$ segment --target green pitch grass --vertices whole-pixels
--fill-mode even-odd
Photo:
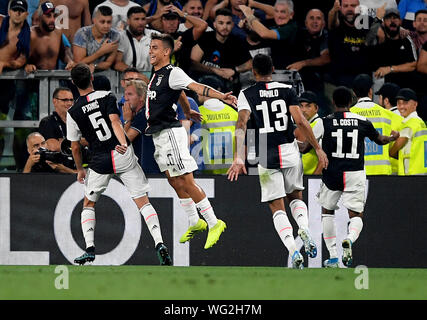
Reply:
[[[68,289],[56,289],[55,284],[66,285],[63,272],[54,273],[57,266],[0,266],[0,299],[56,299],[122,299],[131,300],[135,299],[162,300],[241,300],[330,299],[408,299],[412,300],[427,299],[427,269],[381,269],[369,268],[364,283],[369,288],[357,290],[355,282],[360,283],[360,273],[356,274],[354,269],[314,269],[294,270],[285,268],[259,267],[172,267],[150,266],[74,266],[68,265]]]

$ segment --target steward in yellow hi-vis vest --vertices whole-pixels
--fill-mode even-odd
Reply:
[[[373,93],[373,82],[371,77],[366,74],[360,74],[353,79],[352,88],[358,100],[357,104],[350,109],[350,111],[366,118],[370,121],[379,133],[386,136],[390,136],[392,130],[399,131],[402,119],[400,116],[380,106],[372,101]],[[365,170],[367,175],[392,175],[392,169],[391,158],[389,154],[390,146],[389,144],[383,145],[377,145],[368,138],[365,138]]]
[[[318,158],[316,153],[314,149],[312,147],[308,153],[302,154],[302,158],[304,173],[306,175],[310,175],[314,174],[316,169],[318,165]],[[310,125],[314,133],[314,129],[320,118],[318,115],[311,123],[310,121]]]
[[[302,112],[304,116],[310,124],[314,134],[315,138],[319,141],[321,137],[321,132],[317,128],[318,121],[320,118],[317,113],[319,109],[317,102],[317,96],[314,92],[310,91],[306,91],[301,94],[298,100]],[[316,172],[318,165],[318,158],[316,153],[314,149],[310,147],[309,152],[303,151],[302,158],[304,174],[309,175],[315,174],[319,174],[322,172]]]
[[[236,110],[217,99],[209,99],[204,102],[204,105],[198,107],[203,118],[201,125],[202,127],[202,147],[205,170],[202,172],[210,174],[226,174],[228,169],[232,163],[235,150],[235,125],[238,118],[238,114]]]
[[[404,118],[402,124],[400,132],[400,136],[395,142],[393,146],[390,150],[390,154],[395,157],[398,157],[398,175],[427,175],[427,129],[425,123],[418,115],[416,111],[417,105],[417,97],[415,92],[411,89],[407,88],[403,88],[398,93],[396,97],[397,101],[397,105],[400,113]]]
[[[398,175],[427,175],[427,159],[426,155],[427,149],[427,129],[424,121],[416,115],[415,111],[413,117],[412,117],[402,125],[402,130],[408,127],[411,131],[412,135],[408,142],[409,146],[403,148],[399,150],[398,159]]]
[[[350,109],[350,111],[365,117],[370,121],[378,132],[383,135],[389,136],[392,130],[399,131],[402,120],[402,117],[374,103],[370,98],[366,97],[358,100],[358,103]],[[366,138],[365,141],[365,170],[367,175],[392,175],[392,168],[391,159],[389,155],[389,144],[380,146]]]

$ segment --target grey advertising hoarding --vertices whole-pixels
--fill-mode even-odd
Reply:
[[[215,246],[207,250],[203,249],[207,234],[203,233],[195,237],[190,244],[180,244],[178,240],[186,228],[186,217],[176,196],[164,177],[149,177],[152,190],[149,195],[152,203],[158,212],[164,240],[171,252],[175,265],[250,266],[288,266],[288,254],[275,231],[268,205],[260,203],[260,188],[257,176],[241,176],[237,182],[230,183],[224,176],[197,176],[197,181],[205,190],[218,217],[227,222],[227,229]],[[83,188],[72,175],[38,174],[0,174],[0,264],[21,265],[70,264],[75,257],[83,252],[84,242],[80,226],[80,214],[83,196]],[[426,267],[427,221],[426,214],[427,198],[424,194],[427,186],[427,177],[370,177],[367,184],[367,203],[365,209],[364,228],[354,247],[354,264],[372,267]],[[153,241],[136,208],[122,184],[114,179],[96,206],[96,228],[95,237],[97,256],[94,264],[107,265],[135,264],[140,265],[153,265],[158,264]],[[311,259],[306,258],[306,266],[318,268],[327,256],[322,240],[320,208],[314,198],[318,190],[320,178],[305,178],[304,197],[309,207],[309,221],[313,237],[319,247],[318,257]],[[344,237],[348,216],[342,206],[336,213],[338,242]],[[291,217],[295,236],[297,229]],[[302,245],[301,239],[297,239],[297,244]]]

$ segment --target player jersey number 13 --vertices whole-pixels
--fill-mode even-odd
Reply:
[[[286,102],[282,99],[272,100],[269,106],[267,101],[262,101],[261,104],[256,105],[256,110],[257,110],[262,112],[262,116],[264,123],[264,127],[259,129],[260,134],[267,133],[271,133],[275,131],[283,131],[287,130],[288,126],[287,107]],[[274,124],[274,128],[271,124],[270,114],[276,115],[274,120],[273,118]]]

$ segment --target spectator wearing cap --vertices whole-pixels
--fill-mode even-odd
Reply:
[[[397,115],[401,115],[397,108],[397,103],[396,96],[400,88],[399,86],[393,83],[384,83],[381,87],[375,94],[379,96],[378,104],[385,108],[386,109],[391,111],[397,114]]]
[[[382,19],[383,15],[379,14],[379,10],[384,10],[390,8],[396,8],[397,10],[397,5],[396,0],[380,0],[382,1],[374,0],[360,0],[360,8],[361,14],[367,14],[373,18],[374,18],[378,17]]]
[[[118,45],[120,38],[119,32],[112,28],[112,9],[107,6],[98,6],[93,13],[93,25],[80,28],[75,35],[73,45],[73,49],[74,61],[77,63],[85,63],[89,65],[92,71],[101,71],[110,69],[113,64],[116,60]]]
[[[31,31],[31,46],[30,55],[25,70],[28,73],[35,72],[37,69],[42,70],[53,70],[57,69],[58,59],[60,59],[66,63],[65,69],[70,70],[75,64],[71,55],[71,52],[67,51],[63,41],[62,30],[57,28],[55,24],[56,14],[56,9],[54,5],[51,1],[46,1],[41,3],[40,7],[36,10],[39,17],[39,25],[34,26]]]
[[[91,25],[91,9],[90,11],[89,0],[51,0],[58,9],[61,15],[65,15],[67,12],[67,17],[66,15],[68,26],[65,22],[64,28],[61,29],[63,33],[72,44],[74,36],[78,29],[82,27]],[[67,11],[64,11],[64,5],[67,9]],[[95,2],[91,0],[90,3]]]
[[[5,70],[14,70],[22,68],[27,61],[30,51],[30,42],[31,34],[30,27],[26,19],[28,15],[27,9],[28,7],[26,0],[14,0],[10,2],[8,14],[3,20],[0,29],[0,74]],[[13,81],[9,80],[0,80],[0,119],[8,114],[9,110],[9,103],[14,97],[16,91],[21,97],[25,96],[25,89],[21,90],[20,88],[23,87],[24,81],[20,80]],[[27,120],[31,119],[30,115],[30,111],[26,104],[17,101],[14,116],[14,120]]]
[[[400,136],[395,142],[390,151],[390,155],[398,159],[398,175],[427,175],[427,163],[425,147],[427,140],[427,132],[425,122],[417,115],[417,95],[411,88],[402,88],[396,96],[398,109],[403,117],[402,126],[400,130]]]
[[[171,5],[171,10],[163,14],[161,20],[163,33],[171,35],[175,41],[174,52],[171,57],[171,64],[179,67],[184,70],[189,70],[191,63],[191,53],[192,47],[196,44],[198,39],[202,36],[208,26],[207,22],[195,16],[190,16],[177,7]],[[178,31],[179,25],[181,19],[185,19],[191,23],[193,27],[183,32]]]
[[[112,28],[113,28],[119,31],[125,30],[127,23],[127,14],[130,8],[137,6],[140,7],[140,5],[132,1],[126,0],[106,0],[98,5],[95,9],[94,12],[101,6],[106,6],[112,9]]]
[[[373,102],[372,98],[373,96],[373,82],[371,77],[366,74],[360,74],[354,79],[352,87],[353,91],[357,98],[357,102],[354,106],[350,108],[351,112],[361,115],[371,121],[376,130],[385,135],[390,135],[392,130],[398,131],[403,118]],[[368,139],[365,142],[365,170],[367,175],[392,175],[392,165],[389,153],[389,145],[379,146]]]
[[[8,15],[2,22],[0,29],[0,75],[4,69],[19,69],[24,65],[29,55],[30,49],[30,27],[26,20],[28,13],[27,11],[28,7],[26,0],[12,0],[8,11]]]
[[[391,8],[386,10],[382,25],[382,30],[385,36],[385,40],[376,46],[374,52],[374,57],[376,69],[374,76],[378,79],[383,77],[385,82],[391,82],[403,87],[409,87],[414,88],[416,85],[415,71],[416,67],[417,55],[415,47],[413,42],[409,36],[403,36],[401,33],[401,22],[399,10]]]
[[[152,34],[157,33],[157,31],[146,28],[147,21],[146,18],[147,15],[145,10],[139,6],[134,6],[129,9],[127,15],[127,26],[125,30],[121,32],[121,34],[118,51],[114,67],[115,70],[123,72],[130,67],[135,68],[142,72],[151,72],[152,66],[149,60],[149,50]]]
[[[304,91],[299,98],[299,104],[302,112],[304,116],[310,124],[314,135],[317,140],[320,141],[322,134],[321,129],[318,112],[319,108],[318,103],[318,97],[314,92],[310,91]],[[316,175],[321,174],[323,168],[318,165],[318,158],[316,152],[306,140],[304,137],[297,137],[298,141],[303,143],[299,143],[300,150],[302,153],[302,159],[304,171],[304,174],[309,175]],[[296,129],[296,135],[300,135],[299,129]]]

